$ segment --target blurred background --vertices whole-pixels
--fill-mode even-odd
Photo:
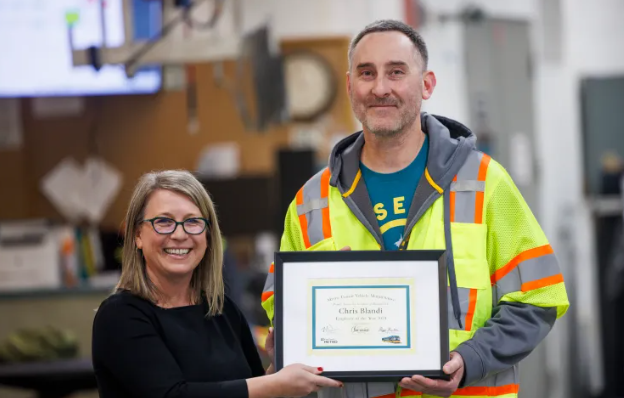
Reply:
[[[313,0],[0,0],[0,397],[97,397],[90,361],[91,327],[96,306],[110,293],[119,275],[124,213],[138,176],[153,169],[182,168],[195,172],[215,200],[226,245],[225,269],[229,292],[247,314],[262,352],[267,320],[260,306],[260,295],[273,252],[278,248],[286,208],[302,184],[325,164],[334,142],[359,129],[345,91],[349,39],[368,23],[381,18],[401,19],[419,29],[429,46],[431,69],[437,74],[437,88],[423,110],[457,119],[476,132],[479,147],[506,166],[539,220],[560,259],[572,306],[543,344],[521,364],[521,397],[624,397],[624,257],[622,180],[624,141],[624,0]]]

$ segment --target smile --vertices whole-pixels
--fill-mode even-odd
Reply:
[[[163,250],[168,254],[179,255],[185,255],[189,253],[191,249],[167,249],[167,248]]]

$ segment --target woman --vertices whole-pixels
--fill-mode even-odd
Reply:
[[[92,355],[100,396],[104,398],[142,397],[149,398],[172,397],[226,397],[257,398],[285,396],[304,396],[325,386],[340,387],[341,383],[318,375],[322,369],[295,364],[273,373],[272,366],[265,372],[245,318],[235,304],[225,295],[222,274],[223,251],[221,235],[212,201],[200,183],[189,173],[181,170],[145,174],[136,186],[127,212],[122,274],[115,293],[102,303],[94,319]]]

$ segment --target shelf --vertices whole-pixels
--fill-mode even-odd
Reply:
[[[94,287],[88,286],[82,286],[84,287],[48,289],[33,289],[9,291],[0,291],[0,300],[30,299],[35,298],[61,297],[74,296],[78,296],[94,294],[106,294],[112,292],[113,286]]]

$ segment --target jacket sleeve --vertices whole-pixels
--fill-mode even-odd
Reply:
[[[487,226],[487,255],[493,292],[493,306],[492,315],[485,325],[477,330],[472,338],[456,348],[465,360],[465,374],[461,386],[466,386],[511,367],[530,354],[547,335],[557,319],[567,311],[569,303],[561,271],[556,257],[543,231],[511,178],[501,165],[492,160],[487,172],[484,207],[484,221]]]
[[[301,227],[299,223],[297,213],[296,202],[294,199],[289,206],[285,219],[284,230],[280,245],[280,251],[304,251],[305,247],[302,236]],[[263,291],[261,304],[265,311],[270,322],[273,327],[274,309],[274,272],[273,274],[274,265],[271,263]]]

